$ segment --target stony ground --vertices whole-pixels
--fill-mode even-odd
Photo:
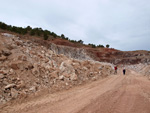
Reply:
[[[24,101],[21,103],[13,104],[15,103],[8,104],[7,106],[3,106],[3,108],[1,108],[1,113],[150,113],[150,81],[145,77],[141,76],[137,73],[133,71],[128,70],[127,74],[125,76],[120,72],[116,75],[112,75],[103,79],[100,79],[97,81],[92,82],[92,83],[81,86],[76,87],[67,91],[64,91],[53,94],[49,94],[47,93],[42,95],[38,97],[34,96],[26,101]]]
[[[0,88],[0,104],[3,104],[13,99],[21,98],[25,98],[29,95],[43,90],[46,89],[51,93],[61,90],[66,89],[72,88],[74,86],[80,85],[85,83],[89,81],[93,81],[99,79],[99,78],[103,78],[109,75],[113,72],[112,67],[110,64],[106,64],[92,61],[88,60],[78,60],[67,57],[61,54],[58,55],[56,51],[53,51],[30,40],[23,39],[14,35],[6,33],[1,33],[0,36]]]

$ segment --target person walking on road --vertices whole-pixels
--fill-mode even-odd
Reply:
[[[123,75],[125,75],[126,71],[125,67],[124,69],[123,67]]]
[[[115,73],[113,74],[117,74],[117,66],[115,66],[114,69],[115,69]]]

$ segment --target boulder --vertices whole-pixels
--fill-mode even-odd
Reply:
[[[11,50],[4,49],[3,51],[2,49],[2,53],[4,56],[8,56],[12,54],[10,51]]]
[[[69,85],[66,81],[65,85],[68,86]]]
[[[3,79],[4,77],[4,75],[0,74],[0,79]]]
[[[12,63],[11,65],[10,63],[10,67],[15,70],[18,70],[19,68],[17,64],[16,63]]]
[[[11,89],[11,94],[12,98],[17,98],[18,94],[18,91],[16,89],[12,88]]]
[[[4,84],[2,85],[8,85],[9,83],[5,80],[7,79],[3,79],[2,83]]]
[[[33,86],[29,88],[30,91],[35,92],[37,91],[37,87],[35,86]]]
[[[78,76],[74,73],[72,74],[71,74],[70,78],[72,81],[76,81],[78,78]]]
[[[12,69],[11,70],[10,68],[9,73],[11,76],[14,72],[14,70]]]
[[[60,76],[59,77],[60,80],[64,80],[64,76],[62,75]]]
[[[26,67],[27,68],[30,70],[34,68],[33,64],[32,63],[28,63]]]
[[[25,85],[24,81],[20,80],[17,85],[16,84],[17,89],[24,88],[25,86]]]
[[[7,89],[12,88],[16,86],[16,84],[8,84],[7,87],[6,85],[4,89]]]

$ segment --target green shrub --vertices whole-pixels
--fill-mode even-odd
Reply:
[[[97,47],[102,48],[104,48],[104,46],[100,44],[101,45],[97,45]]]
[[[44,33],[44,40],[47,40],[48,38],[48,37],[47,33]]]
[[[111,46],[108,44],[105,46],[108,48]]]
[[[92,44],[87,44],[89,45],[93,48],[96,48],[96,45]]]

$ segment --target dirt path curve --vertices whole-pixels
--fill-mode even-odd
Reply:
[[[4,113],[150,113],[150,81],[145,77],[140,76],[133,72],[131,72],[131,73],[125,76],[121,75],[113,75],[101,80],[96,81],[92,83],[82,86],[77,87],[70,90],[61,92],[54,94],[48,94],[36,99],[20,104],[18,104],[12,105],[8,107],[4,107],[1,112]]]

